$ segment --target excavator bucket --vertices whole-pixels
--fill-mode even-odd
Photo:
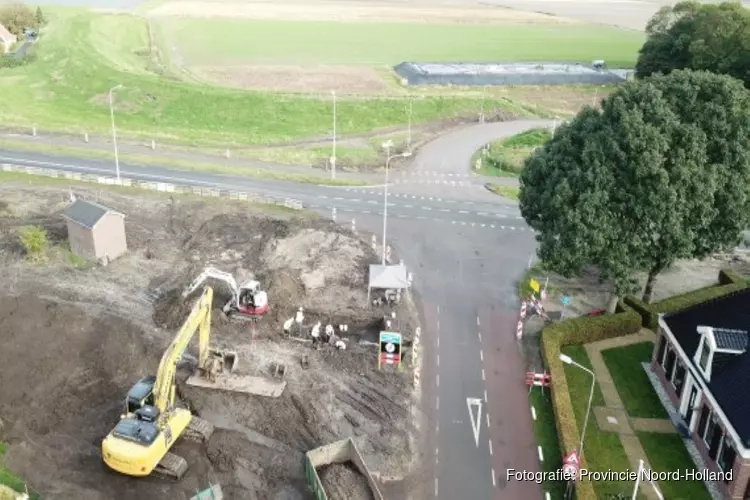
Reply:
[[[205,366],[200,369],[198,374],[191,376],[186,383],[192,386],[234,392],[239,392],[273,398],[279,397],[283,392],[286,386],[286,381],[260,377],[237,375],[233,373],[237,368],[239,356],[235,351],[221,351],[212,349],[209,354],[209,358]]]

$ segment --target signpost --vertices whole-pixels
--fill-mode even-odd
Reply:
[[[577,450],[573,450],[564,457],[562,470],[564,478],[568,479],[566,490],[565,498],[568,499],[572,498],[573,490],[574,492],[575,483],[578,477],[580,469],[580,457]]]
[[[561,303],[563,307],[561,313],[561,319],[564,317],[565,309],[568,304],[569,304],[570,300],[568,296],[563,296],[561,299]]]
[[[401,351],[402,341],[401,333],[380,331],[379,346],[378,368],[380,369],[383,364],[387,364],[396,365],[397,369],[401,367]]]

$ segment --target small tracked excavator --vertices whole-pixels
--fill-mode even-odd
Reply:
[[[209,267],[204,270],[185,290],[182,295],[185,298],[199,288],[207,279],[212,278],[224,282],[230,289],[233,297],[224,305],[223,310],[227,316],[235,315],[241,317],[248,317],[255,319],[265,314],[269,308],[268,298],[266,292],[261,290],[259,281],[252,280],[247,281],[238,286],[237,282],[231,274]]]
[[[102,442],[103,461],[111,468],[121,473],[132,476],[147,476],[153,473],[179,480],[189,467],[185,460],[169,451],[176,440],[183,437],[194,441],[205,442],[212,436],[214,429],[212,424],[191,414],[188,409],[178,406],[175,400],[177,365],[195,333],[199,330],[199,349],[198,368],[201,376],[210,381],[203,387],[211,387],[217,378],[231,373],[237,361],[237,353],[230,351],[222,351],[209,347],[213,289],[207,287],[161,359],[156,376],[145,377],[135,384],[128,393],[125,402],[125,412],[118,423]],[[230,390],[234,389],[225,387],[215,387]]]

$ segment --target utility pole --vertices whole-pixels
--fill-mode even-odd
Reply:
[[[333,103],[333,128],[331,166],[331,178],[335,180],[336,170],[336,129],[337,121],[336,116],[337,112],[336,93],[335,91],[332,91]]]
[[[120,178],[119,157],[118,152],[116,130],[114,114],[113,92],[122,88],[123,88],[122,84],[119,84],[109,90],[109,101],[113,142],[115,160],[116,174],[117,182],[120,183]]]

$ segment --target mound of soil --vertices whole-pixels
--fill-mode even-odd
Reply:
[[[163,345],[150,339],[145,332],[122,318],[105,315],[95,316],[71,304],[56,303],[30,295],[17,297],[0,296],[0,327],[3,337],[0,362],[0,416],[5,422],[4,439],[12,443],[5,455],[5,465],[48,499],[72,499],[189,498],[188,492],[205,483],[205,478],[184,481],[179,485],[160,483],[152,479],[136,480],[114,473],[103,464],[100,452],[101,439],[110,431],[119,417],[127,390],[141,377],[156,370]],[[195,478],[201,471],[201,465],[191,458],[191,472]]]
[[[359,472],[354,464],[349,461],[341,464],[333,464],[321,467],[318,471],[324,489],[329,500],[374,500],[374,496],[365,477]]]

